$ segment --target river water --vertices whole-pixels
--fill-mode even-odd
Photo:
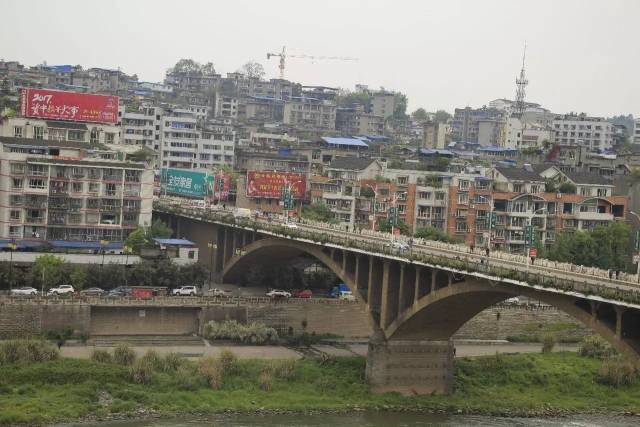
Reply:
[[[640,419],[633,417],[580,416],[564,418],[501,418],[484,416],[440,415],[409,413],[372,412],[364,412],[353,414],[284,415],[239,415],[159,420],[129,421],[73,424],[64,424],[65,427],[249,427],[429,427],[433,426],[456,427],[570,427],[624,427],[639,426]]]

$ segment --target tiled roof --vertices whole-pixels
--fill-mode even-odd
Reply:
[[[544,182],[544,179],[537,173],[533,171],[529,171],[525,169],[519,168],[499,167],[494,168],[501,174],[510,180],[524,181],[533,182]]]
[[[570,180],[576,184],[580,184],[601,185],[613,185],[612,181],[600,175],[595,173],[585,172],[563,172]]]

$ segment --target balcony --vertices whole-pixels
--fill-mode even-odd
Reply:
[[[123,212],[127,213],[132,212],[139,212],[141,208],[139,207],[141,206],[124,206],[123,208]]]
[[[49,194],[55,196],[65,196],[69,194],[69,189],[67,188],[57,188],[51,187],[49,191]]]
[[[25,207],[29,208],[38,209],[45,209],[47,206],[47,201],[45,200],[26,200],[24,203]]]
[[[42,224],[45,222],[45,218],[43,217],[26,217],[25,219],[25,223],[28,224]]]
[[[574,217],[579,220],[605,221],[613,221],[614,217],[611,213],[588,212],[577,212]]]

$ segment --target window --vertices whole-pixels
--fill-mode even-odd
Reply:
[[[73,130],[69,130],[68,133],[68,140],[71,141],[83,141],[85,132],[83,131]]]
[[[462,233],[467,232],[467,226],[466,222],[456,222],[456,232],[458,233]]]
[[[95,144],[99,142],[99,132],[97,129],[93,129],[90,134],[90,143]]]
[[[49,140],[60,141],[64,141],[66,137],[66,131],[63,129],[49,129]]]
[[[459,183],[459,189],[462,190],[468,190],[470,186],[470,182],[465,180],[460,180]]]
[[[13,178],[12,181],[12,189],[22,189],[23,187],[23,179],[19,178]]]
[[[608,196],[608,190],[606,189],[597,189],[597,195],[600,197],[604,197]]]
[[[73,182],[72,185],[72,192],[77,193],[82,193],[84,189],[84,186],[82,182]]]
[[[18,138],[22,138],[23,136],[23,128],[20,126],[15,126],[14,129],[14,137]]]
[[[11,169],[11,174],[24,174],[25,170],[25,164],[23,163],[11,163],[10,167]]]
[[[435,200],[445,200],[445,193],[443,192],[436,192],[435,195]]]
[[[100,184],[98,183],[89,183],[89,193],[98,193],[100,189]]]
[[[45,180],[41,178],[31,178],[29,181],[29,188],[34,189],[43,189],[46,187],[45,182]]]
[[[513,184],[513,191],[519,193],[523,192],[523,185],[521,184]]]
[[[430,200],[431,198],[431,192],[419,192],[418,197],[421,199]]]
[[[10,220],[15,221],[19,221],[21,218],[21,211],[19,210],[11,210],[10,213]]]
[[[34,126],[34,139],[39,140],[43,140],[44,138],[44,128],[41,126]]]
[[[460,193],[458,194],[458,198],[457,200],[458,204],[468,204],[469,200],[469,198],[468,193]]]
[[[538,185],[531,185],[531,193],[539,193],[540,191],[540,186]]]
[[[115,133],[105,133],[105,144],[113,144],[115,140]]]

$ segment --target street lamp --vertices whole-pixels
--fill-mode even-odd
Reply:
[[[634,245],[634,249],[633,260],[636,261],[637,267],[637,282],[640,282],[640,227],[636,229]],[[640,215],[632,211],[628,212],[633,215],[640,225]]]
[[[127,285],[127,278],[126,269],[128,266],[128,257],[131,252],[132,252],[132,248],[128,246],[123,246],[123,250],[126,256],[125,258],[125,262],[123,268],[123,273],[124,283],[126,287]]]
[[[109,243],[109,241],[105,240],[100,240],[100,243],[102,254],[101,269],[103,269],[104,265],[105,255],[105,251],[106,247]]]
[[[16,250],[17,246],[14,239],[12,239],[12,240],[8,245],[8,246],[10,250],[10,254],[9,275],[9,289],[11,292],[12,288],[13,277],[12,272],[12,264],[13,252]]]
[[[217,250],[217,244],[211,241],[207,243],[207,247],[209,248],[210,256],[209,280],[209,287],[211,287],[212,279],[213,268],[214,258],[215,251]]]

